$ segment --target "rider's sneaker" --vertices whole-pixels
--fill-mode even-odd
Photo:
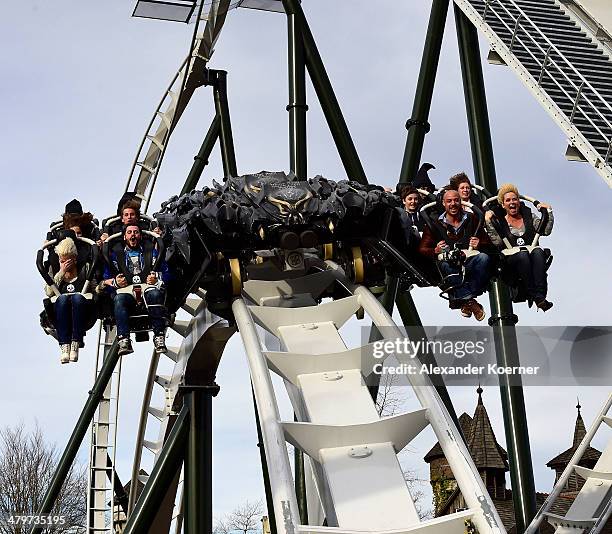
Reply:
[[[60,361],[62,364],[69,363],[70,359],[70,344],[63,344],[59,346],[61,351]]]
[[[539,301],[536,305],[538,309],[543,311],[544,312],[548,311],[549,309],[553,307],[553,303],[545,299],[542,299],[544,300]]]
[[[129,337],[123,337],[118,340],[118,355],[121,356],[132,353],[134,352],[132,346],[131,341]]]
[[[472,315],[472,310],[469,300],[468,302],[464,304],[461,308],[461,315],[466,318],[470,318]]]
[[[72,341],[70,345],[69,361],[72,362],[77,362],[78,360],[78,353],[80,346],[79,341]]]
[[[163,354],[167,353],[167,347],[165,343],[165,335],[161,334],[160,335],[156,335],[153,337],[153,341],[155,352],[158,354]]]
[[[485,312],[483,306],[476,301],[475,299],[471,299],[469,302],[470,307],[474,317],[477,321],[482,321],[485,317]]]

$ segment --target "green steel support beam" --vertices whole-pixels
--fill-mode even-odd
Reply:
[[[299,510],[301,525],[308,525],[308,513],[307,500],[306,485],[304,461],[304,453],[294,446],[294,460],[295,472],[294,476],[296,496]],[[294,421],[298,421],[296,416],[294,413]]]
[[[430,128],[428,120],[433,94],[449,5],[449,0],[433,0],[423,52],[413,106],[412,115],[406,125],[408,133],[400,175],[399,183],[407,183],[413,180],[419,167],[426,135]],[[421,338],[426,339],[426,334],[411,294],[408,292],[396,293],[395,301],[403,323],[406,328],[417,329]],[[447,410],[460,432],[461,430],[455,410],[445,385],[441,377],[433,376],[432,381]],[[435,360],[430,354],[420,354],[418,359],[422,362],[435,364]]]
[[[210,73],[214,80],[214,97],[216,113],[220,120],[220,142],[224,173],[226,177],[238,175],[231,123],[229,109],[227,94],[227,72],[220,70],[211,70]]]
[[[185,452],[190,428],[190,420],[189,405],[185,403],[173,426],[152,470],[151,474],[130,516],[122,534],[143,534],[149,531],[150,527],[171,483],[175,477],[185,456]]]
[[[308,108],[306,101],[306,88],[304,47],[301,29],[296,15],[289,14],[287,17],[288,21],[288,61],[289,83],[289,103],[287,107],[289,114],[290,167],[300,180],[307,180],[307,153],[306,116]]]
[[[309,26],[301,6],[299,0],[282,0],[285,11],[289,16],[295,16],[298,26],[302,32],[306,62],[309,74],[343,164],[349,179],[363,184],[367,183],[366,175],[360,160],[325,68]]]
[[[259,451],[262,470],[267,509],[271,534],[277,534],[274,509],[274,503],[271,489],[269,473],[266,456],[265,449],[258,411],[253,390],[252,388],[253,403],[256,425],[258,442],[257,445]]]
[[[204,169],[209,162],[209,158],[220,134],[221,128],[221,123],[218,113],[213,119],[198,153],[194,158],[194,162],[183,187],[179,195],[187,194],[196,188]]]
[[[496,174],[484,83],[477,30],[456,5],[455,14],[459,46],[475,178],[476,182],[493,192],[497,190]],[[517,532],[522,533],[536,513],[535,489],[524,398],[522,385],[510,386],[508,376],[500,376],[500,390],[507,446],[509,455],[511,480]],[[515,326],[519,319],[514,314],[508,288],[498,280],[493,283],[489,293],[492,316],[488,323],[493,327],[497,364],[504,366],[516,366],[520,365]]]
[[[406,126],[408,135],[400,175],[399,183],[407,183],[412,181],[416,175],[422,155],[425,136],[429,131],[430,126],[428,121],[440,55],[449,4],[449,0],[433,0],[427,33],[423,53],[411,119],[407,121]]]
[[[124,486],[119,477],[113,465],[111,457],[107,454],[107,468],[109,469],[107,472],[107,477],[109,481],[113,486],[115,498],[115,502],[120,506],[123,511],[127,516],[129,510],[128,505],[129,498]]]
[[[304,456],[303,452],[296,448],[294,448],[295,475],[295,485],[296,495],[299,511],[301,524],[306,525],[308,524],[308,513],[307,500],[305,475]]]
[[[185,489],[184,502],[184,534],[212,533],[213,526],[212,485],[213,481],[212,476],[213,463],[212,446],[212,398],[218,394],[220,386],[213,384],[201,386],[185,386],[182,390],[188,392],[186,398],[189,408],[189,433],[186,452],[184,474],[184,485]]]
[[[38,512],[38,515],[47,515],[51,513],[60,492],[91,422],[108,383],[119,359],[116,340],[110,348],[96,379],[86,402],[57,466]],[[30,532],[36,534],[42,531],[42,527],[34,527]]]

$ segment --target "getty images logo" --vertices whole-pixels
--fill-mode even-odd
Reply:
[[[416,341],[406,338],[400,338],[393,340],[383,340],[374,342],[373,347],[373,356],[378,359],[381,359],[391,355],[401,355],[413,358],[423,354],[440,355],[453,355],[458,358],[473,355],[481,355],[485,352],[485,348],[488,340],[486,338],[478,341],[452,340],[428,340],[423,338]]]

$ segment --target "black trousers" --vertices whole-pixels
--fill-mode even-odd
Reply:
[[[520,278],[519,283],[526,293],[527,297],[537,303],[546,298],[547,294],[547,285],[546,262],[544,251],[539,248],[535,248],[530,254],[526,251],[521,251],[513,255],[507,256],[507,260],[508,268],[516,275]]]

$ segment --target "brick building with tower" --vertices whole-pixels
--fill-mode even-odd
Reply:
[[[516,533],[512,495],[512,490],[506,487],[506,473],[509,469],[507,452],[497,443],[482,396],[483,390],[479,386],[477,404],[473,417],[464,412],[458,419],[467,442],[468,449],[501,518],[509,534]],[[433,511],[435,517],[447,515],[467,508],[456,481],[440,445],[437,442],[424,458],[430,467],[430,481],[433,492]],[[578,403],[578,410],[571,447],[554,457],[546,465],[555,471],[555,484],[587,432]],[[565,515],[576,496],[586,481],[574,472],[550,511],[559,515]],[[589,446],[578,465],[592,469],[601,455],[600,451]],[[540,530],[542,534],[554,532],[554,528],[544,521]],[[548,494],[537,492],[536,499],[538,508],[542,505]],[[610,521],[603,531],[612,533],[612,526]]]

